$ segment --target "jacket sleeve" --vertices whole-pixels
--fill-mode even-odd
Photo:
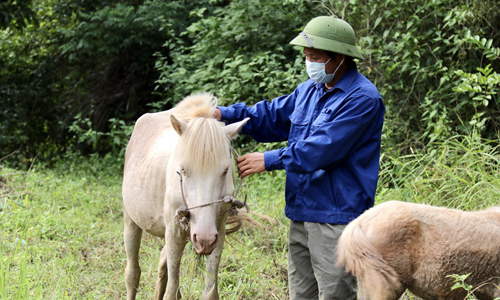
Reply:
[[[311,127],[311,134],[306,138],[290,144],[284,148],[265,152],[266,170],[286,169],[287,172],[303,173],[307,173],[322,169],[327,169],[345,159],[354,153],[368,141],[374,139],[380,139],[379,129],[375,128],[381,128],[381,124],[385,110],[381,99],[361,95],[351,99],[339,110],[338,110],[330,121],[320,122],[315,121]]]
[[[221,112],[221,120],[232,123],[242,120],[247,117],[251,118],[242,129],[242,133],[249,135],[258,142],[276,142],[285,141],[288,139],[290,127],[290,121],[289,117],[294,108],[297,91],[296,89],[294,93],[276,98],[271,102],[264,100],[252,106],[248,107],[243,103],[239,103],[226,107],[218,107]]]

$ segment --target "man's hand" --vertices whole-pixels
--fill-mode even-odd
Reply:
[[[264,153],[254,152],[256,153],[250,153],[242,156],[237,159],[239,174],[240,178],[243,178],[249,175],[259,173],[265,171],[265,166]]]

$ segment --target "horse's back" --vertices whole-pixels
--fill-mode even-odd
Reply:
[[[500,214],[493,211],[465,211],[427,205],[396,201],[389,201],[373,207],[355,220],[376,248],[382,251],[390,244],[393,249],[396,244],[407,249],[415,249],[413,255],[421,254],[423,259],[434,256],[445,255],[451,251],[470,248],[469,250],[482,250],[491,239],[493,244],[500,240]]]
[[[439,293],[442,299],[458,299],[463,295],[457,290],[451,291],[452,279],[445,276],[456,274],[461,275],[471,273],[477,282],[486,281],[488,278],[498,276],[499,270],[495,266],[500,265],[500,258],[498,253],[500,236],[500,215],[493,209],[483,211],[471,212],[419,204],[395,201],[389,201],[373,207],[347,226],[357,227],[376,250],[376,255],[380,255],[386,263],[396,271],[403,286],[424,299],[435,299]],[[347,263],[356,264],[355,256],[343,258]],[[363,249],[354,248],[358,251],[366,251],[367,247]],[[358,267],[363,270],[367,265]]]
[[[144,156],[155,147],[156,144],[162,140],[162,135],[171,130],[172,128],[169,117],[172,113],[172,110],[162,111],[164,112],[152,113],[148,113],[141,116],[136,122],[130,139],[126,149],[125,164],[125,173],[128,164],[135,161],[136,157]]]
[[[162,112],[145,114],[138,119],[136,123],[126,151],[125,166],[124,170],[122,192],[125,211],[138,226],[151,234],[158,236],[163,236],[165,228],[163,217],[163,202],[166,188],[165,183],[167,163],[171,152],[177,141],[178,136],[170,124],[170,117],[172,110]]]

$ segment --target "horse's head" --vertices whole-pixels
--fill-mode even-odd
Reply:
[[[219,231],[225,230],[225,215],[220,215],[231,206],[227,198],[234,192],[235,176],[235,170],[233,157],[230,148],[230,140],[236,136],[242,126],[246,123],[248,119],[226,126],[214,119],[202,117],[192,119],[188,123],[171,116],[171,124],[180,137],[169,163],[169,174],[176,172],[177,183],[176,194],[173,205],[184,206],[180,211],[189,221],[189,226],[192,242],[197,253],[205,255],[210,253],[217,247],[219,239]]]

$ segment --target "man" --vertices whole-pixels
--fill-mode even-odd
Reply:
[[[270,102],[262,101],[249,108],[240,103],[227,107],[221,107],[215,112],[216,117],[231,123],[250,117],[249,121],[242,131],[260,142],[288,141],[287,147],[262,153],[251,153],[238,158],[239,175],[243,177],[264,171],[285,169],[287,174],[286,185],[286,203],[285,214],[290,220],[289,249],[289,291],[291,300],[322,299],[356,299],[356,283],[354,278],[335,266],[337,241],[345,226],[366,210],[373,206],[378,176],[381,134],[385,109],[381,96],[373,84],[358,72],[353,58],[363,59],[355,44],[355,34],[350,25],[344,21],[330,16],[321,16],[311,20],[291,44],[303,47],[306,68],[310,79],[298,86],[291,94],[279,97]]]

